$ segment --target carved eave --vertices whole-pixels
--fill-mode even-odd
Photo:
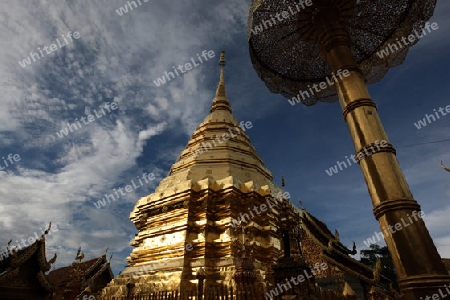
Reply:
[[[57,256],[56,252],[53,257],[53,258],[48,261],[47,261],[45,253],[45,243],[42,242],[40,246],[40,248],[38,252],[38,260],[40,268],[44,273],[50,270],[52,264],[55,263]]]
[[[90,273],[91,273],[99,266],[103,264],[107,263],[106,254],[103,254],[102,256],[97,259],[95,263],[94,263],[84,272],[84,276],[88,277]]]
[[[332,265],[337,267],[347,273],[352,274],[364,281],[373,285],[377,285],[379,281],[384,286],[388,287],[391,281],[384,276],[374,276],[374,270],[351,257],[348,254],[353,252],[351,251],[339,242],[336,242],[336,238],[334,236],[328,229],[325,224],[319,221],[313,216],[308,213],[305,209],[302,209],[302,228],[315,242],[318,245],[322,248],[321,256]]]
[[[103,265],[93,276],[88,279],[88,284],[90,284],[94,282],[97,278],[105,272],[108,272],[111,279],[114,278],[113,274],[110,267],[110,263],[105,261],[102,262],[104,263]]]
[[[18,251],[17,255],[12,258],[10,262],[10,266],[13,268],[19,267],[21,265],[26,261],[32,257],[41,246],[38,240],[36,242],[26,248],[19,251]],[[44,245],[44,255],[45,253],[45,243]]]
[[[18,268],[9,268],[2,273],[0,275],[0,283],[5,282],[7,282],[12,279],[18,276],[19,274],[20,269]]]
[[[38,275],[37,273],[37,278],[42,287],[48,292],[51,293],[53,291],[53,287],[51,283],[49,281],[44,273],[45,272],[39,271]]]
[[[10,267],[14,268],[18,267],[31,258],[35,253],[37,254],[38,262],[40,268],[45,274],[50,268],[52,263],[54,263],[56,259],[56,255],[49,261],[46,260],[45,249],[45,235],[40,238],[26,248],[19,251],[11,258],[10,263]]]
[[[346,272],[354,275],[366,282],[373,285],[377,285],[381,284],[386,287],[389,287],[392,282],[386,277],[382,275],[378,274],[376,275],[373,269],[349,257],[337,252],[322,252],[322,257],[326,259],[329,263],[340,268],[342,270]]]
[[[440,163],[441,168],[442,168],[448,172],[450,172],[450,168],[445,167],[445,166],[442,161],[442,159]]]
[[[329,249],[330,245],[332,245],[332,247],[335,251],[340,252],[347,255],[350,254],[354,254],[354,252],[342,244],[331,232],[324,223],[320,221],[316,218],[310,214],[304,209],[302,209],[302,216],[303,214],[302,223],[302,228],[306,230],[313,239],[325,250]]]

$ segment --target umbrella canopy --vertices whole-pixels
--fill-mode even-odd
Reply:
[[[289,99],[310,88],[314,84],[330,81],[332,75],[329,66],[322,58],[321,51],[317,43],[319,36],[317,12],[320,8],[331,8],[337,11],[337,20],[347,31],[352,43],[352,54],[360,69],[367,84],[378,82],[391,67],[399,65],[403,62],[409,48],[419,40],[425,22],[432,16],[437,0],[253,0],[250,7],[248,29],[249,51],[254,68],[271,92],[280,94]],[[335,86],[328,85],[312,96],[302,100],[305,105],[314,105],[317,101],[334,102],[337,98]],[[384,49],[387,53],[379,53]]]

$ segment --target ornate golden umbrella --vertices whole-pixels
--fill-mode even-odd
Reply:
[[[357,155],[356,156],[367,184],[374,208],[374,214],[383,230],[395,226],[420,212],[420,207],[414,199],[397,161],[395,148],[390,143],[378,115],[376,105],[367,91],[366,84],[380,80],[391,67],[402,63],[410,46],[417,42],[424,30],[436,29],[437,24],[424,23],[432,16],[436,1],[430,0],[253,0],[250,7],[248,29],[249,51],[254,68],[271,92],[278,93],[294,101],[313,106],[317,101],[332,102],[338,100],[343,111],[343,116],[348,125]],[[418,219],[392,234],[385,236],[385,241],[392,255],[399,279],[399,286],[406,299],[417,299],[432,295],[450,281],[450,277],[447,273],[435,246],[422,219]]]

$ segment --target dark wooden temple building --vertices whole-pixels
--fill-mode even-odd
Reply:
[[[45,251],[45,237],[49,232],[52,224],[42,235],[27,246],[20,248],[20,245],[13,247],[8,243],[7,249],[0,257],[0,300],[68,300],[83,299],[83,296],[95,296],[97,300],[101,291],[114,277],[110,267],[110,261],[106,259],[106,251],[102,256],[82,262],[84,255],[79,251],[76,258],[80,261],[76,261],[70,266],[60,268],[47,273],[56,260],[56,253],[50,261],[47,261]]]
[[[321,288],[333,290],[347,296],[352,296],[356,299],[393,299],[397,297],[396,291],[390,288],[391,283],[389,279],[380,274],[381,270],[379,265],[374,270],[349,256],[357,254],[355,244],[352,250],[349,249],[340,242],[338,231],[333,235],[326,225],[310,214],[304,208],[301,210],[300,225],[301,247],[302,251],[301,256],[312,266],[325,264],[324,270],[320,272],[315,271],[315,281]]]
[[[45,236],[48,232],[48,229],[42,236],[33,243],[26,247],[19,250],[13,249],[8,245],[6,256],[0,262],[0,300],[44,300],[51,299],[51,295],[53,291],[53,287],[45,274],[56,260],[56,255],[49,261],[47,261],[45,251]]]
[[[75,300],[78,298],[81,300],[83,296],[93,296],[97,297],[100,292],[114,277],[110,267],[110,263],[106,258],[106,253],[100,257],[81,262],[75,262],[70,266],[63,267],[52,271],[48,274],[48,279],[51,283],[54,291],[52,300]],[[90,297],[84,297],[87,299]]]

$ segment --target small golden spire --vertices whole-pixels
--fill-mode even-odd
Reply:
[[[220,76],[219,83],[218,87],[216,91],[216,98],[219,97],[225,97],[226,99],[226,94],[224,76],[224,68],[226,64],[225,55],[225,51],[222,51],[220,55],[219,66],[220,64]]]
[[[222,68],[223,67],[226,65],[225,55],[225,51],[223,50],[220,55],[220,59],[219,64]]]
[[[79,259],[81,263],[81,261],[84,257],[84,253],[82,253],[81,249],[81,245],[78,250],[76,255],[75,260]]]
[[[216,95],[213,101],[213,106],[212,104],[211,112],[215,111],[216,110],[227,110],[231,113],[231,108],[228,100],[226,95],[226,91],[224,77],[224,68],[226,64],[225,55],[225,51],[221,51],[219,63],[221,69],[220,72],[220,77],[218,86],[216,91]]]
[[[282,187],[285,187],[285,181],[283,173],[281,176],[282,178],[281,179],[281,183]]]
[[[300,205],[303,210],[305,210],[305,208],[301,200],[300,199],[298,200]]]

